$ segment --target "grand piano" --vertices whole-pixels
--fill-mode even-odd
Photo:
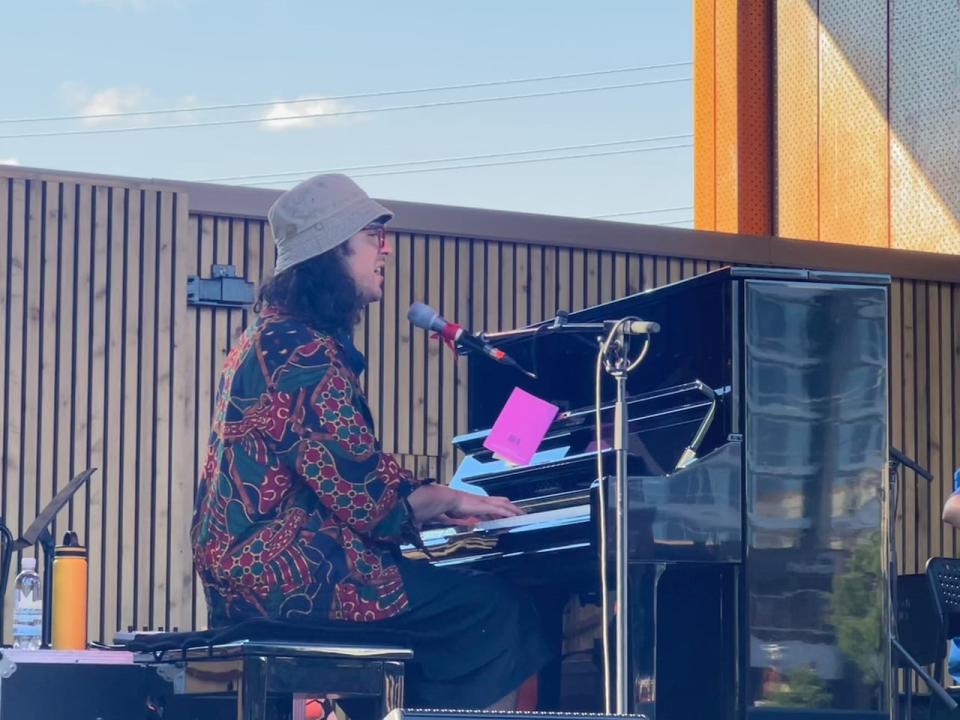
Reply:
[[[626,491],[630,599],[627,608],[630,711],[661,720],[761,716],[804,717],[835,709],[850,718],[889,717],[892,687],[886,627],[889,610],[884,491],[888,436],[887,317],[889,277],[781,269],[727,268],[551,320],[522,335],[495,335],[496,344],[537,377],[532,378],[480,356],[469,360],[468,432],[453,440],[463,459],[451,484],[467,491],[507,496],[526,510],[525,516],[462,528],[424,528],[421,548],[405,548],[408,556],[502,573],[536,597],[548,631],[560,648],[562,608],[571,597],[596,604],[600,596],[599,556],[613,550],[613,379],[603,374],[600,395],[601,442],[597,445],[596,334],[565,332],[557,327],[637,316],[660,324],[646,358],[628,378],[628,454]],[[515,386],[561,407],[531,464],[517,468],[495,458],[482,443]],[[546,709],[603,710],[599,696],[594,707],[562,708],[556,683],[545,681]],[[607,543],[602,542],[599,517],[607,512]],[[600,506],[598,484],[607,484],[605,508]]]

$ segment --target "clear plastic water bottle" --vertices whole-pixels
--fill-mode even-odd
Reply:
[[[13,648],[36,650],[41,646],[42,614],[42,597],[40,579],[36,571],[36,558],[24,557],[21,561],[21,571],[16,578],[15,585],[15,604],[13,618]]]

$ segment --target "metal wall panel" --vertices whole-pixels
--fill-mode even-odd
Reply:
[[[749,231],[743,213],[752,207],[743,194],[756,189],[749,179],[758,146],[743,141],[750,116],[748,87],[766,87],[749,72],[759,52],[751,41],[771,35],[774,41],[776,78],[773,105],[775,167],[773,189],[778,235],[838,243],[960,254],[960,94],[960,6],[952,0],[777,0],[771,31],[754,21],[755,33],[744,33],[757,6],[749,0],[719,4],[702,0],[695,7],[705,19],[714,12],[714,24],[695,23],[696,68],[705,77],[709,68],[714,75],[711,93],[695,93],[696,146],[695,189],[715,184],[716,198],[695,192],[696,228],[731,229],[721,213],[700,206],[706,202],[723,209],[723,192],[740,191],[740,232]],[[739,15],[741,33],[736,42],[728,39],[734,16]],[[729,128],[735,121],[741,128],[737,142],[730,138]],[[740,68],[735,78],[728,71],[734,64]],[[707,155],[718,160],[709,165]]]
[[[819,0],[820,34],[820,115],[819,124],[820,240],[886,247],[890,244],[887,204],[888,190],[888,131],[886,119],[887,45],[887,0],[864,0],[852,3],[845,0]]]
[[[717,118],[716,99],[715,16],[715,0],[694,0],[694,66],[693,70],[694,86],[694,226],[703,229],[716,229],[716,191],[717,145],[716,138]]]
[[[739,219],[739,184],[741,180],[739,173],[741,147],[738,133],[739,107],[738,40],[738,2],[721,2],[715,4],[716,35],[714,54],[717,92],[715,96],[716,138],[716,225],[712,228],[724,232],[737,232]]]
[[[960,41],[960,5],[952,0],[899,0],[891,3],[890,32],[890,138],[891,179],[890,196],[893,247],[960,254]]]
[[[812,239],[819,238],[819,170],[818,164],[819,124],[819,23],[817,15],[817,0],[779,0],[776,5],[776,86],[775,99],[777,172],[775,182],[777,224],[774,231],[780,236]]]

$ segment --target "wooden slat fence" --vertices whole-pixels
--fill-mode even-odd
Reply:
[[[3,410],[0,434],[3,455],[1,516],[17,536],[71,477],[88,466],[99,469],[54,523],[55,536],[74,528],[89,548],[90,638],[109,638],[117,628],[184,625],[183,604],[193,581],[182,517],[192,502],[193,461],[174,450],[193,432],[192,400],[183,379],[193,376],[193,349],[186,335],[186,257],[187,199],[170,188],[36,179],[0,178],[0,275],[5,283],[0,296],[0,406]],[[12,592],[4,602],[4,629],[8,631]]]

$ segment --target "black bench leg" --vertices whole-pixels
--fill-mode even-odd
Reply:
[[[238,695],[237,712],[237,720],[266,720],[267,704],[267,660],[263,657],[246,657],[243,663],[243,674],[240,691]]]
[[[385,717],[391,710],[403,707],[404,687],[404,665],[400,662],[383,661],[382,666],[382,678],[383,684],[381,696],[380,718]]]

